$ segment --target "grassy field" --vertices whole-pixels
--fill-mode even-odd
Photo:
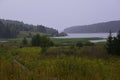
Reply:
[[[77,42],[82,42],[84,44],[90,41],[91,40],[102,40],[104,38],[51,38],[51,39],[54,43],[56,45],[76,45]],[[15,38],[13,39],[0,39],[2,41],[9,41],[9,42],[21,44],[21,43],[23,39],[24,38]],[[31,39],[32,38],[27,38],[27,39],[30,44]]]
[[[57,45],[74,45],[78,42],[82,42],[84,44],[85,43],[90,41],[88,40],[101,40],[103,38],[52,38],[52,41]]]
[[[80,48],[73,46],[66,46],[52,47],[48,48],[46,52],[42,52],[40,47],[26,47],[20,48],[17,46],[8,46],[10,45],[2,46],[0,48],[0,80],[120,80],[120,57],[116,56],[112,56],[106,53],[106,51],[104,45],[100,44],[92,46],[85,46],[81,48]]]

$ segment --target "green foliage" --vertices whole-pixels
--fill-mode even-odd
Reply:
[[[33,37],[31,42],[32,46],[36,46],[45,47],[53,46],[53,42],[46,36],[41,36],[38,34],[34,36]]]
[[[93,46],[94,44],[95,43],[87,42],[83,45],[88,46]]]
[[[77,53],[76,52],[76,47],[72,47],[72,48],[68,46],[64,46],[66,47],[54,47],[48,48],[46,52],[44,54],[47,56],[58,56],[65,55],[69,56],[74,55],[75,57]]]
[[[42,55],[41,52],[41,48],[37,47],[26,47],[22,48],[17,48],[9,49],[7,50],[3,48],[0,52],[1,53],[7,53],[3,55],[2,54],[2,58],[0,58],[0,80],[75,80],[73,79],[78,80],[119,80],[120,78],[119,73],[120,75],[120,66],[119,62],[120,62],[119,58],[114,57],[110,57],[112,58],[107,60],[99,59],[92,59],[77,57],[72,56],[68,56],[54,57],[50,56],[50,57]],[[14,53],[18,53],[13,57],[11,56],[13,55],[10,55]],[[92,49],[95,50],[95,49],[96,48]]]
[[[101,40],[103,38],[51,38],[51,39],[55,44],[56,45],[68,45],[66,46],[71,45],[76,45],[78,41],[79,43],[79,41],[82,42],[84,44],[88,42],[90,41],[88,40]]]
[[[77,42],[76,46],[79,47],[83,47],[83,45],[80,41],[78,42]]]
[[[39,34],[38,34],[34,36],[33,37],[31,42],[32,46],[40,46],[40,41],[41,43],[40,39],[41,41],[40,37],[41,38]]]
[[[23,41],[22,39],[22,44],[25,45],[29,44],[28,43],[27,39],[24,37]]]
[[[106,50],[103,44],[96,44],[92,46],[85,46],[80,49],[78,47],[74,46],[65,46],[51,47],[46,50],[46,48],[44,47],[40,47],[42,48],[36,46],[34,47],[26,47],[20,48],[17,46],[16,46],[10,42],[10,44],[8,43],[4,44],[4,46],[0,46],[0,80],[120,80],[120,75],[119,77],[120,71],[120,61],[119,56],[112,56],[106,53]],[[48,40],[43,39],[43,36],[37,35],[45,41],[42,42],[46,42]],[[76,42],[75,39],[70,40]],[[42,51],[43,53],[45,49],[45,54],[42,54]],[[87,39],[82,39],[83,41]],[[69,40],[68,38],[66,41]],[[48,36],[47,39],[49,39]]]
[[[119,31],[116,37],[112,37],[112,33],[110,32],[107,42],[107,49],[108,53],[112,54],[113,55],[120,55],[120,31]]]
[[[45,26],[41,25],[36,25],[38,26],[34,25],[26,24],[22,22],[18,21],[8,20],[0,19],[0,38],[15,38],[19,36],[20,34],[21,36],[20,32],[22,31],[29,32],[33,33],[31,32],[43,33],[50,36],[58,36],[59,34],[57,30],[52,28],[49,28]],[[24,35],[23,36],[22,38],[25,37],[31,37],[31,34],[27,35],[28,36]]]
[[[107,49],[108,53],[112,53],[113,45],[113,39],[111,31],[110,30],[109,36],[107,40]]]
[[[109,58],[104,58],[106,59],[101,58],[105,52],[104,50],[105,50],[103,46],[85,46],[80,49],[74,46],[65,46],[55,47],[51,47],[46,51],[48,55],[47,56],[42,54],[42,48],[38,47],[27,47],[19,48],[14,46],[14,45],[11,46],[7,45],[9,46],[0,47],[0,80],[120,80],[120,75],[119,77],[120,71],[120,61],[119,56],[109,56]],[[86,57],[91,57],[91,59],[89,58]]]

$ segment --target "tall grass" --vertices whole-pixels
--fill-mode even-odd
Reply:
[[[67,52],[66,50],[67,49],[71,49],[71,47],[67,47],[66,49],[65,48],[61,47],[61,49],[64,49],[63,52],[61,51],[58,52],[58,54],[63,54],[58,56],[42,55],[45,53],[41,53],[41,49],[37,47],[26,47],[24,48],[12,48],[7,50],[3,48],[4,49],[0,48],[0,80],[120,80],[120,61],[119,57],[110,57],[109,59],[97,58],[92,59],[87,57],[84,57],[83,58],[83,53],[85,53],[85,55],[84,56],[87,56],[87,53],[90,54],[90,52],[97,53],[99,53],[97,49],[98,48],[100,49],[104,51],[102,51],[100,52],[102,53],[105,51],[102,48],[97,47],[97,48],[94,47],[84,47],[80,49],[75,48],[79,54],[78,57],[73,54],[72,55],[68,55],[64,54]],[[52,54],[52,50],[54,50],[53,52],[55,52],[55,50],[58,50],[57,47],[54,47],[54,49],[52,48],[48,49],[48,53],[51,49],[51,52],[50,53]],[[87,51],[87,52],[84,51],[88,50]],[[82,56],[79,56],[81,54]],[[58,48],[60,49],[60,47]]]

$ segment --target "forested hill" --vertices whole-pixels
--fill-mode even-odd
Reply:
[[[49,28],[45,26],[41,25],[34,25],[26,24],[22,22],[18,21],[8,20],[0,19],[0,38],[14,38],[18,37],[18,35],[22,32],[29,32],[29,35],[28,33],[27,37],[31,37],[32,35],[32,33],[41,33],[51,36],[58,36],[59,34],[57,30],[52,28]]]
[[[106,33],[110,31],[111,30],[113,32],[118,32],[116,31],[120,30],[120,21],[109,21],[111,22],[106,22],[100,23],[89,25],[79,26],[75,26],[68,28],[65,29],[64,32],[69,33]]]

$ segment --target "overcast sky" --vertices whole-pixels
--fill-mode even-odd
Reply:
[[[120,0],[0,0],[0,18],[5,19],[9,19],[22,21],[26,23],[34,24],[34,25],[38,24],[42,24],[49,27],[52,27],[61,31],[62,30],[67,27],[73,26],[76,25],[83,25],[95,23],[101,22],[105,21],[120,20]]]

